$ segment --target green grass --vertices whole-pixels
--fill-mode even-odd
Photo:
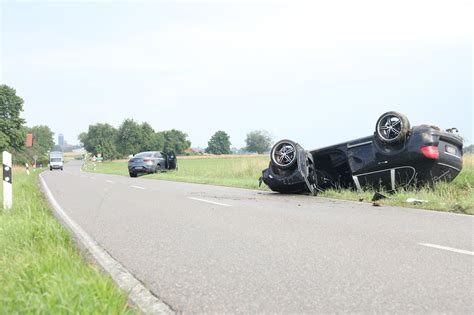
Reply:
[[[265,190],[269,190],[266,186],[258,187],[258,179],[261,175],[261,171],[268,166],[269,156],[228,157],[218,158],[203,158],[187,159],[179,158],[179,171],[148,175],[144,177],[166,180],[181,181]],[[399,191],[394,194],[386,194],[389,198],[378,201],[379,204],[420,208],[469,214],[474,214],[474,160],[473,155],[465,155],[464,160],[464,166],[462,172],[450,183],[442,182],[435,184],[434,188],[408,189]],[[340,199],[370,202],[374,192],[370,190],[359,192],[347,189],[329,190],[317,195],[319,196]],[[86,163],[85,170],[111,174],[128,176],[127,161],[115,161],[111,162],[96,163],[95,170],[91,162]],[[406,203],[407,198],[414,198],[428,201],[420,204]]]
[[[38,187],[37,171],[28,177],[23,170],[16,170],[13,175],[14,183],[13,189],[14,195],[14,202],[12,210],[3,210],[3,199],[0,207],[0,314],[129,314],[137,312],[127,305],[127,296],[116,288],[112,280],[94,267],[86,263],[83,258],[77,250],[71,237],[53,216],[49,207]],[[0,194],[3,198],[3,192],[1,187]]]
[[[474,155],[466,155],[464,159],[463,171],[451,182],[440,182],[435,184],[433,188],[425,187],[420,189],[410,188],[398,191],[394,194],[383,193],[389,198],[378,201],[381,204],[419,208],[468,214],[474,215]],[[323,196],[333,198],[360,201],[370,201],[374,192],[372,191],[365,191],[361,193],[346,189],[342,190],[328,190],[320,195]],[[409,198],[414,198],[427,201],[419,204],[410,204],[405,201]]]

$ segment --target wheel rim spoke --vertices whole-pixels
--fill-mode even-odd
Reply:
[[[284,166],[288,165],[294,160],[295,156],[295,148],[291,145],[286,143],[282,143],[279,147],[275,149],[274,154],[274,159],[276,163],[282,166]]]
[[[379,135],[386,140],[391,140],[395,139],[401,134],[402,128],[402,122],[400,118],[396,116],[388,116],[381,122],[378,128],[379,132]]]

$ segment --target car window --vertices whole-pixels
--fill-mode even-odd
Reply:
[[[153,154],[154,153],[147,152],[143,152],[141,153],[140,153],[134,156],[134,157],[139,158],[151,157]]]
[[[163,156],[159,153],[155,153],[154,156],[156,158],[160,158]]]

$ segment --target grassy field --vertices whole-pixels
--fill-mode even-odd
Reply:
[[[82,160],[83,158],[83,154],[74,152],[65,152],[64,155],[64,160],[65,162],[73,160]]]
[[[53,216],[49,207],[38,187],[37,171],[28,177],[22,169],[16,169],[13,174],[14,184],[14,204],[12,210],[3,210],[3,186],[0,190],[0,275],[0,314],[126,314],[137,313],[134,309],[127,305],[127,296],[118,290],[111,279],[103,275],[94,267],[86,263],[76,248],[74,243],[70,236]]]
[[[146,178],[154,178],[166,180],[190,182],[256,189],[258,189],[258,179],[261,175],[262,169],[268,167],[269,157],[260,155],[259,156],[233,157],[211,158],[194,157],[184,158],[178,157],[179,171],[172,171],[156,174],[146,175]],[[121,159],[120,161],[96,163],[95,172],[129,176],[127,166],[127,161]],[[94,171],[93,163],[88,162],[84,168],[88,171]]]
[[[179,170],[157,174],[146,175],[145,177],[166,180],[191,182],[209,184],[247,188],[253,189],[268,190],[266,186],[258,187],[258,179],[261,175],[261,171],[269,165],[269,155],[247,156],[243,157],[229,156],[219,158],[209,157],[178,158],[179,162]],[[464,168],[460,175],[451,183],[437,183],[434,188],[410,189],[400,191],[395,194],[386,194],[389,198],[378,201],[379,204],[402,206],[470,214],[474,214],[474,155],[465,155],[464,160]],[[90,161],[85,166],[85,170],[95,172],[128,176],[127,161],[123,160],[111,162],[96,163],[95,168]],[[352,190],[345,189],[341,190],[329,190],[319,194],[318,196],[358,201],[370,201],[374,192],[368,190],[360,193]],[[406,203],[407,198],[414,198],[427,201],[419,204]]]

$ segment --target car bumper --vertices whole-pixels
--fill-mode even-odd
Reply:
[[[130,166],[128,167],[129,173],[152,173],[153,171],[153,166],[149,166],[138,165],[134,166]]]
[[[453,180],[460,173],[462,169],[462,160],[457,161],[453,161],[450,159],[445,159],[440,154],[440,158],[430,163],[426,163],[425,166],[418,168],[417,182],[418,186],[425,184],[425,183],[430,184],[434,182],[444,181],[449,182]]]

